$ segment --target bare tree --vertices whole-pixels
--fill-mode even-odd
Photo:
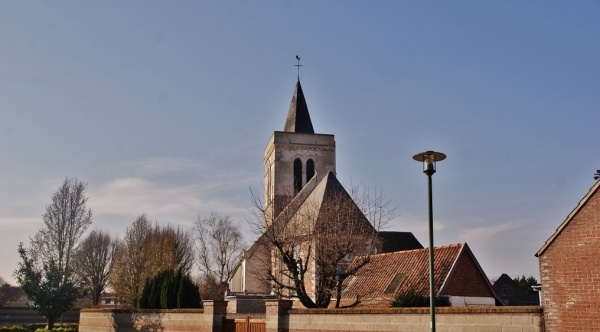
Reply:
[[[269,254],[265,258],[264,266],[268,266],[266,282],[281,296],[295,296],[306,308],[327,308],[335,294],[337,308],[340,304],[343,280],[357,272],[370,261],[370,255],[377,252],[381,246],[377,232],[394,214],[394,209],[389,209],[389,202],[384,199],[382,195],[371,196],[364,187],[353,187],[352,192],[354,200],[335,179],[321,197],[302,197],[303,191],[273,220],[265,220],[264,204],[260,199],[261,195],[253,194],[253,203],[256,212],[253,226],[261,231],[260,241]],[[349,270],[347,268],[353,256],[360,256],[362,261]],[[264,271],[257,272],[264,275]]]
[[[46,211],[43,215],[43,226],[30,241],[30,248],[26,249],[21,242],[19,246],[19,253],[22,261],[16,271],[15,275],[25,294],[34,304],[34,308],[48,320],[49,329],[53,325],[56,318],[71,307],[78,294],[75,276],[73,272],[72,260],[79,240],[92,222],[92,212],[86,205],[88,199],[85,194],[87,186],[75,178],[66,178],[61,186],[52,196],[50,205],[46,206]]]
[[[108,278],[116,243],[108,234],[94,230],[84,239],[78,247],[74,262],[75,270],[80,279],[84,293],[91,301],[93,308],[98,305],[101,295],[108,285]]]
[[[52,196],[50,205],[46,206],[46,211],[43,215],[43,226],[30,241],[31,245],[30,251],[36,263],[41,263],[53,261],[57,268],[63,274],[63,281],[72,275],[72,271],[71,260],[74,254],[78,242],[92,222],[92,215],[91,210],[86,207],[88,198],[85,194],[88,186],[75,178],[66,178],[61,186]]]
[[[201,294],[202,299],[207,300],[222,300],[224,296],[223,293],[223,283],[218,282],[217,280],[211,277],[206,275],[202,275],[198,280],[197,284],[199,289],[199,293]]]
[[[211,213],[209,217],[202,218],[198,216],[194,228],[197,240],[196,248],[198,256],[198,266],[203,276],[202,278],[206,284],[216,284],[216,294],[220,294],[218,299],[223,299],[227,286],[227,282],[233,274],[236,266],[240,261],[243,248],[242,235],[239,226],[233,222],[230,216]]]
[[[147,242],[153,229],[145,214],[139,216],[126,231],[124,238],[118,242],[113,259],[109,281],[114,291],[122,298],[122,302],[136,308],[146,279],[152,277],[149,274],[149,267],[152,253],[147,250]]]
[[[148,242],[148,249],[154,253],[155,257],[153,260],[154,264],[153,269],[156,273],[167,270],[179,271],[186,276],[191,271],[194,261],[194,246],[191,234],[179,228],[169,225],[162,227],[155,225],[150,235]]]
[[[167,270],[181,271],[184,275],[190,272],[193,262],[193,245],[191,237],[188,233],[170,226],[164,227],[153,225],[144,214],[138,217],[126,231],[124,239],[118,242],[113,260],[112,269],[109,279],[113,289],[123,298],[123,302],[135,308],[139,307],[138,303],[146,281],[161,272]]]

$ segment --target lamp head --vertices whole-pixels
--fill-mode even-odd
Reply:
[[[445,159],[446,155],[442,153],[433,151],[427,151],[420,153],[413,156],[413,159],[423,163],[423,172],[429,176],[433,175],[436,171],[436,163]]]

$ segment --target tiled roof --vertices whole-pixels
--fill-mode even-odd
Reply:
[[[314,134],[314,132],[307,105],[301,86],[300,81],[297,81],[285,124],[284,130],[285,132],[308,133]]]
[[[429,294],[429,269],[428,248],[422,249],[385,253],[371,256],[371,261],[354,276],[347,279],[345,283],[346,287],[342,294],[344,298],[368,297],[373,298],[394,298],[398,295],[413,291],[420,294]],[[436,294],[442,288],[460,254],[467,244],[453,244],[453,245],[434,247],[434,275]],[[357,261],[356,257],[353,264]]]

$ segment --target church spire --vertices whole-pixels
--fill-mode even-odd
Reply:
[[[301,86],[299,79],[296,84],[295,89],[290,106],[287,116],[284,130],[285,132],[308,133],[314,134],[314,131],[307,106]]]

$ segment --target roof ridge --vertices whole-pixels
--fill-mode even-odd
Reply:
[[[430,247],[424,247],[426,248],[421,248],[415,249],[405,250],[390,252],[380,253],[371,255],[371,257],[376,257],[374,256],[381,257],[386,255],[397,254],[404,254],[415,251],[428,251]],[[443,249],[447,248],[460,247],[468,244],[465,242],[462,243],[458,243],[440,246],[434,246],[434,249]]]

